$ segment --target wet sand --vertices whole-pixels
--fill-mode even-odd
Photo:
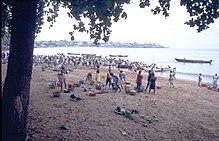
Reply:
[[[47,69],[43,72],[40,67],[33,67],[33,71],[30,94],[29,116],[28,127],[28,135],[30,140],[37,141],[112,141],[143,141],[147,140],[162,141],[178,140],[189,141],[193,140],[208,141],[217,141],[219,137],[219,92],[211,90],[205,87],[198,87],[197,82],[193,81],[179,80],[174,80],[175,89],[166,87],[167,78],[161,77],[157,78],[156,84],[161,85],[161,89],[156,89],[156,94],[145,92],[137,93],[135,96],[125,93],[124,89],[120,92],[114,92],[108,88],[109,93],[99,94],[93,97],[86,95],[89,93],[83,91],[83,86],[95,89],[95,85],[83,84],[79,87],[77,87],[70,93],[66,93],[62,92],[60,97],[53,97],[53,92],[60,88],[50,89],[48,85],[48,81],[57,81],[57,72]],[[75,70],[67,74],[67,81],[71,80],[76,81],[84,78],[90,70],[95,77],[95,70],[87,67]],[[128,118],[123,115],[116,114],[114,111],[117,106],[136,110],[140,112],[135,114],[132,119]],[[136,74],[129,71],[125,71],[127,81],[131,81],[132,89],[135,85]],[[69,99],[71,94],[83,99],[76,102]],[[6,71],[6,65],[2,65],[2,81],[3,83]],[[107,68],[100,68],[100,75],[106,77]],[[144,87],[146,84],[147,73],[143,73],[144,80],[143,85]],[[120,72],[116,69],[112,71],[117,74]],[[102,78],[101,82],[105,83],[105,78]],[[157,120],[148,120],[153,118]]]

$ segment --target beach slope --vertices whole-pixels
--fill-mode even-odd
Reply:
[[[196,81],[174,80],[175,88],[169,88],[166,86],[167,78],[158,77],[156,83],[161,85],[161,89],[156,89],[156,94],[145,92],[138,93],[133,96],[125,93],[123,88],[122,92],[113,92],[110,90],[104,94],[98,94],[92,97],[87,95],[88,92],[84,92],[83,86],[94,88],[94,85],[84,84],[76,88],[70,93],[66,93],[62,92],[60,97],[53,97],[53,91],[57,89],[49,89],[48,82],[57,80],[57,72],[50,70],[41,71],[41,67],[33,67],[33,71],[30,94],[30,99],[28,123],[28,138],[37,141],[89,141],[123,141],[130,140],[134,141],[153,140],[179,140],[188,141],[192,140],[211,141],[215,141],[219,139],[219,92],[207,89],[206,87],[198,87]],[[84,78],[90,70],[95,77],[95,69],[84,67],[67,73],[67,81],[72,80],[76,81]],[[123,115],[116,114],[114,111],[117,106],[125,108],[137,110],[139,113],[134,114],[133,118],[128,118]],[[133,88],[135,85],[136,74],[126,71],[126,80],[131,82]],[[71,93],[84,100],[74,101],[70,100]],[[6,65],[2,65],[2,83],[4,81],[6,70]],[[100,75],[106,77],[107,68],[100,68]],[[143,73],[144,80],[142,85],[146,85],[147,74]],[[119,71],[116,69],[112,71],[118,74]],[[105,83],[104,77],[101,81]]]

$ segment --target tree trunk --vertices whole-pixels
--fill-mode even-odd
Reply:
[[[36,15],[37,1],[26,1],[28,0],[20,1],[12,1],[12,20],[11,39],[10,52],[8,65],[7,72],[3,89],[3,141],[24,141],[26,137],[27,125],[28,112],[29,100],[30,86],[32,71],[33,53],[34,41],[34,37],[36,25]]]

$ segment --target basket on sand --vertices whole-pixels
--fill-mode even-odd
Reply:
[[[61,91],[55,91],[54,93],[53,91],[53,96],[56,97],[60,97],[61,93]]]
[[[130,95],[136,95],[136,90],[130,90]]]
[[[129,118],[133,118],[134,114],[131,110],[127,110],[127,108],[124,113],[125,116]]]
[[[98,90],[102,90],[100,89],[104,86],[103,85],[102,83],[96,83],[96,89]]]
[[[156,87],[157,89],[161,89],[161,85],[157,85]]]
[[[76,87],[80,87],[82,85],[78,82],[77,82],[73,85]]]
[[[61,83],[60,82],[56,82],[56,87],[61,87]]]
[[[90,96],[96,96],[96,93],[94,92],[89,91],[88,94]]]
[[[130,85],[130,81],[125,81],[125,84]]]
[[[130,93],[131,87],[131,85],[125,85],[125,91],[126,93]]]
[[[207,83],[201,83],[202,88],[203,87],[207,87]]]
[[[54,82],[52,81],[48,83],[49,85],[50,90],[51,89],[55,89],[56,84],[55,80]]]
[[[68,85],[69,90],[73,91],[74,90],[74,86],[75,82],[74,81],[70,81],[69,80]]]
[[[70,89],[64,89],[64,93],[70,93]]]
[[[207,87],[209,90],[213,90],[215,88],[213,86],[209,86]]]
[[[91,80],[90,83],[90,85],[94,85],[95,81],[93,80]]]
[[[86,82],[82,79],[80,80],[78,80],[79,85],[80,84],[84,84]]]

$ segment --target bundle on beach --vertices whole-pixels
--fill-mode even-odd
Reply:
[[[100,83],[96,83],[96,89],[98,90],[102,90],[104,86],[104,84]]]
[[[130,90],[130,95],[136,95],[136,90]]]
[[[60,97],[61,93],[61,91],[55,91],[54,93],[53,91],[53,96],[56,97]]]
[[[80,80],[78,80],[79,85],[80,84],[84,84],[86,82],[82,79]]]
[[[55,81],[51,81],[50,83],[49,81],[49,88],[51,89],[55,89],[56,83]]]
[[[161,85],[156,85],[157,90],[158,89],[161,89],[162,88]]]
[[[88,94],[90,96],[96,96],[96,93],[94,92],[89,91]]]
[[[125,91],[126,93],[130,93],[131,89],[131,85],[125,85]]]

